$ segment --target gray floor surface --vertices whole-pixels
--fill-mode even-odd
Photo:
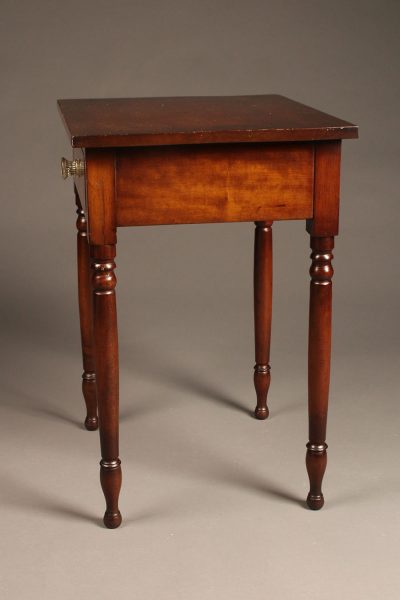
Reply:
[[[133,263],[128,231],[121,233],[118,275],[121,370],[121,454],[123,469],[121,508],[124,519],[121,529],[110,531],[102,528],[103,500],[98,479],[99,435],[82,429],[83,405],[80,394],[80,351],[74,287],[62,290],[57,277],[74,278],[73,243],[62,275],[55,273],[54,297],[33,289],[31,311],[25,312],[23,299],[10,309],[11,320],[5,323],[1,415],[1,484],[3,524],[0,538],[2,599],[138,598],[143,599],[238,600],[319,598],[392,599],[399,598],[400,516],[398,354],[388,312],[371,320],[372,307],[348,298],[346,274],[338,275],[346,257],[337,245],[336,264],[334,352],[328,434],[329,456],[324,488],[327,505],[318,513],[304,507],[308,484],[304,462],[307,433],[306,358],[308,279],[307,237],[301,224],[275,225],[275,296],[269,421],[259,423],[249,415],[255,403],[252,382],[253,348],[251,292],[251,226],[239,225],[139,231],[135,248],[144,251]],[[201,254],[205,232],[210,246],[220,249],[212,263]],[[289,236],[300,247],[289,262],[283,250]],[[230,262],[230,251],[241,243],[244,257]],[[157,260],[145,253],[158,240]],[[178,251],[187,242],[187,252]]]

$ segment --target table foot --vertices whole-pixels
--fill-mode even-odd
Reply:
[[[327,459],[327,443],[316,445],[309,443],[307,445],[306,465],[310,483],[310,491],[307,497],[307,505],[312,510],[318,510],[322,508],[324,504],[324,496],[321,489],[323,477],[326,469]]]
[[[256,390],[257,398],[257,405],[254,413],[256,418],[260,420],[264,420],[268,418],[269,414],[269,410],[267,404],[267,398],[270,382],[270,369],[269,365],[260,365],[256,364],[254,368],[254,385]]]
[[[309,493],[307,497],[307,506],[312,510],[319,510],[323,507],[324,503],[324,498],[323,494],[317,495],[312,495]]]
[[[98,418],[96,417],[86,417],[84,423],[86,430],[91,431],[96,431],[98,428]]]
[[[104,515],[103,521],[105,526],[109,529],[115,529],[119,527],[122,521],[122,517],[120,512],[114,513],[109,513],[106,511]]]
[[[107,506],[104,516],[103,521],[106,527],[112,529],[119,527],[122,520],[121,514],[118,508],[118,500],[122,482],[121,461],[117,459],[111,461],[101,460],[100,479]]]
[[[269,411],[268,407],[256,407],[254,414],[255,418],[259,420],[263,420],[267,419],[269,415]]]
[[[95,373],[88,372],[84,372],[82,376],[82,391],[84,398],[86,406],[87,414],[85,421],[84,420],[85,428],[89,431],[93,431],[98,429],[97,403],[96,392],[96,382]]]

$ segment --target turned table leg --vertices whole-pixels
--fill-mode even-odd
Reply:
[[[334,237],[311,237],[311,266],[309,330],[309,352],[308,356],[309,366],[308,376],[309,380],[309,441],[307,445],[306,463],[310,484],[310,489],[307,499],[308,507],[315,510],[321,509],[324,503],[324,498],[321,487],[327,461],[326,431],[330,373],[331,343],[332,291],[332,283],[333,269],[331,263],[333,257]]]
[[[86,409],[87,415],[85,421],[85,426],[87,430],[96,430],[98,426],[95,372],[94,363],[93,332],[93,321],[92,300],[89,246],[87,232],[87,221],[77,192],[75,189],[75,196],[77,208],[77,256],[78,278],[78,293],[80,322],[81,340],[83,361],[82,390],[86,405]]]
[[[93,294],[96,383],[99,417],[99,424],[101,451],[100,472],[100,479],[106,502],[106,509],[104,517],[104,524],[109,528],[115,528],[119,526],[122,520],[118,505],[118,501],[122,478],[121,469],[121,462],[119,458],[119,409],[118,386],[118,343],[115,288],[116,284],[115,270],[115,245],[90,246],[93,275]]]
[[[266,221],[256,222],[254,252],[254,312],[255,334],[255,353],[254,382],[257,398],[257,404],[254,416],[258,419],[266,419],[269,414],[267,403],[267,397],[270,384],[270,349],[272,306],[272,222]]]

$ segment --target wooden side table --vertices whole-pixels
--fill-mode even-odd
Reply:
[[[100,478],[106,501],[104,523],[109,528],[117,528],[121,522],[118,500],[121,484],[121,462],[119,457],[118,352],[115,285],[116,227],[151,225],[255,221],[254,291],[255,329],[255,359],[254,382],[257,396],[256,419],[268,418],[267,396],[270,383],[269,361],[272,295],[272,223],[276,220],[305,219],[311,242],[309,345],[309,441],[307,445],[306,464],[311,486],[306,502],[311,509],[320,509],[324,503],[321,487],[327,459],[326,429],[330,370],[332,280],[332,253],[338,229],[341,139],[358,137],[356,126],[278,95],[253,96],[59,100],[58,105],[73,148],[73,161],[62,160],[63,177],[73,176],[78,218],[78,283],[83,362],[83,393],[87,406],[86,429],[95,430],[99,424],[101,449]]]

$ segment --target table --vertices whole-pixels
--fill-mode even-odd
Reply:
[[[307,504],[312,510],[320,509],[325,502],[321,487],[327,460],[326,430],[330,372],[333,255],[334,239],[338,231],[341,140],[359,136],[355,125],[278,95],[187,97],[58,100],[58,106],[73,149],[73,160],[62,159],[63,177],[73,176],[77,213],[78,286],[83,363],[82,388],[87,410],[85,424],[88,431],[99,428],[101,449],[100,478],[106,502],[104,521],[107,528],[117,528],[121,522],[118,500],[121,486],[121,462],[119,457],[118,358],[115,267],[117,228],[132,226],[255,221],[254,280],[255,356],[254,381],[257,399],[255,418],[268,418],[267,398],[270,382],[270,343],[272,296],[272,223],[277,220],[305,219],[311,247],[308,374],[309,400],[309,440],[307,444],[306,465],[310,483]]]

